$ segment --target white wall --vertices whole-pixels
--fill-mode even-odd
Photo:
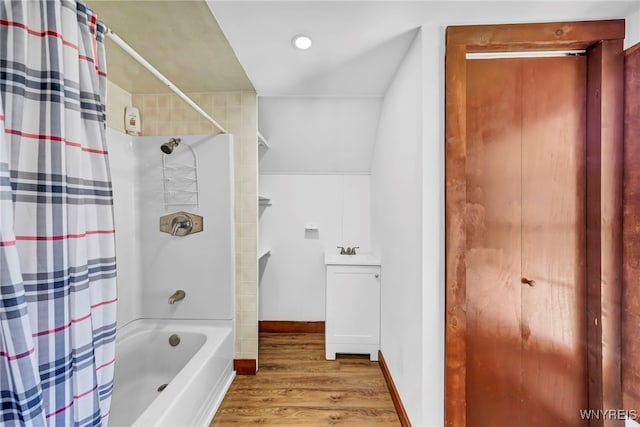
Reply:
[[[440,425],[443,419],[439,416],[442,401],[435,396],[425,397],[423,389],[423,260],[423,164],[423,93],[422,40],[419,32],[385,95],[372,162],[372,239],[374,252],[379,254],[382,263],[381,300],[381,349],[405,407],[413,425]],[[432,353],[437,353],[439,342],[431,342]],[[432,369],[441,370],[443,365],[435,365]],[[442,324],[432,324],[433,329],[440,328]],[[431,236],[434,241],[438,236]]]
[[[444,83],[445,27],[432,24],[421,28],[422,52],[423,103],[422,108],[423,142],[422,157],[422,350],[422,397],[424,402],[422,424],[426,426],[442,426],[444,421],[444,320],[445,284],[444,193],[445,189],[444,170]]]
[[[273,254],[260,262],[259,301],[259,320],[322,321],[325,317],[325,298],[324,251],[337,251],[336,246],[359,246],[361,252],[370,252],[370,163],[382,101],[378,98],[322,97],[259,97],[259,130],[269,141],[271,148],[262,154],[260,161],[259,193],[272,197],[273,206],[260,209],[259,228],[259,246],[270,246]],[[305,233],[304,226],[308,223],[316,223],[319,227],[319,233]]]
[[[260,172],[369,172],[372,149],[382,100],[378,98],[323,98],[301,97],[259,97],[258,104],[259,130],[269,140],[271,147],[260,160]]]
[[[640,9],[634,13],[626,18],[626,36],[624,45],[625,49],[629,48],[637,43],[640,43]]]
[[[134,153],[132,137],[107,127],[107,138],[114,204],[114,213],[116,249],[118,305],[117,309],[117,328],[121,327],[132,321],[141,317],[140,279],[140,262],[139,239],[135,238],[137,220],[135,216],[137,161]]]
[[[259,284],[259,314],[261,320],[325,321],[325,288],[324,251],[337,251],[336,246],[359,246],[362,252],[370,252],[370,175],[314,174],[300,175],[278,174],[260,175],[260,193],[272,198],[272,206],[260,208],[259,231],[259,245],[272,247],[272,255],[260,263],[261,277]],[[319,232],[305,232],[305,226],[309,222],[319,226]]]

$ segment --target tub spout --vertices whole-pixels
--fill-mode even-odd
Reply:
[[[170,296],[168,302],[169,304],[173,304],[177,301],[179,301],[185,298],[186,294],[184,290],[177,290],[174,294]]]

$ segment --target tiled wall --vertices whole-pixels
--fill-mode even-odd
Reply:
[[[255,92],[211,92],[186,94],[234,136],[235,209],[236,295],[236,326],[235,359],[258,359],[257,286],[257,154],[257,105]],[[141,115],[142,135],[176,135],[218,133],[219,131],[174,94],[133,94],[129,104],[139,108]],[[120,115],[116,118],[108,117],[108,126],[122,130],[124,107],[121,103],[127,100],[122,94],[123,90],[111,84],[107,99],[107,110],[110,115]]]

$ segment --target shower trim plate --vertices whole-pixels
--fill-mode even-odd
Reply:
[[[180,236],[180,237],[204,231],[203,230],[203,216],[182,211],[177,212],[160,217],[159,231],[170,234],[173,236]],[[184,222],[189,223],[190,227],[177,227],[174,232],[177,223],[182,223]]]

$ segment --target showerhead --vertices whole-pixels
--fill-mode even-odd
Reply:
[[[172,153],[174,149],[178,146],[181,140],[180,138],[171,138],[169,141],[161,145],[161,149],[163,153],[167,154],[167,155]]]

